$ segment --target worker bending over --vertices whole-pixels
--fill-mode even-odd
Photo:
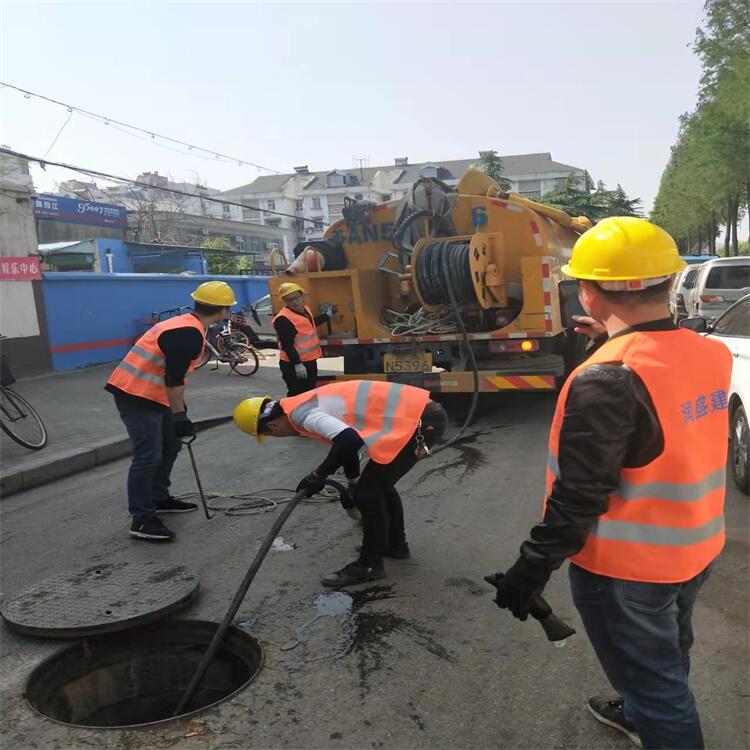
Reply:
[[[444,408],[430,400],[428,391],[415,387],[382,381],[357,380],[333,383],[296,396],[274,401],[266,397],[249,398],[241,402],[234,411],[234,421],[239,428],[263,442],[266,436],[280,437],[303,436],[331,443],[331,449],[323,462],[300,482],[297,489],[306,491],[308,497],[322,490],[326,477],[343,467],[356,507],[362,515],[363,538],[359,556],[355,561],[322,579],[323,585],[336,588],[385,577],[382,557],[407,558],[410,554],[405,535],[402,501],[395,485],[443,435],[447,421]],[[360,475],[359,449],[367,447],[370,459]]]
[[[704,748],[698,711],[688,684],[689,652],[693,639],[691,620],[696,597],[724,543],[725,466],[727,457],[727,395],[732,357],[724,345],[673,325],[666,303],[674,276],[684,265],[672,238],[658,227],[640,218],[610,218],[603,220],[579,237],[564,273],[579,280],[579,298],[590,319],[581,319],[581,330],[607,333],[608,338],[569,378],[560,393],[550,433],[544,517],[521,546],[519,559],[497,583],[496,603],[525,621],[535,595],[542,591],[552,573],[568,558],[572,596],[604,672],[618,696],[590,698],[589,709],[599,721],[618,729],[643,748]]]
[[[312,311],[304,304],[304,289],[295,283],[288,282],[280,285],[278,292],[285,305],[272,320],[279,344],[279,366],[288,390],[288,396],[294,396],[314,388],[317,380],[317,361],[322,355],[316,328],[330,319],[329,312],[314,317]],[[331,315],[335,310],[331,307]]]
[[[128,505],[132,520],[130,535],[136,538],[154,541],[170,541],[176,536],[157,518],[157,514],[195,511],[196,504],[181,501],[169,496],[170,475],[183,438],[194,435],[193,425],[188,417],[184,397],[186,374],[194,368],[203,351],[206,327],[227,317],[236,300],[230,287],[223,281],[209,281],[198,286],[192,294],[194,308],[192,312],[159,322],[141,336],[112,373],[105,388],[114,395],[115,403],[130,438],[133,454],[127,482]]]

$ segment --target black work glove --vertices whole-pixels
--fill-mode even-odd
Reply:
[[[174,435],[179,438],[187,437],[191,437],[195,435],[195,429],[194,425],[187,416],[186,412],[172,413]]]
[[[324,479],[313,473],[311,473],[301,480],[296,489],[297,492],[304,490],[308,498],[322,491],[324,487]]]
[[[541,594],[549,578],[550,573],[520,557],[517,561],[505,574],[499,572],[493,576],[487,576],[486,580],[496,587],[495,603],[502,609],[509,609],[514,617],[522,621],[526,620],[533,605],[534,597]]]

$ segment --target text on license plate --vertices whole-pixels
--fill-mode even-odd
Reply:
[[[432,352],[419,352],[421,353],[397,354],[384,354],[384,373],[408,373],[431,372],[432,368]]]

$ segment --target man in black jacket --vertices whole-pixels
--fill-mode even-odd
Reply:
[[[192,293],[194,308],[192,312],[157,323],[139,339],[112,373],[105,387],[114,397],[116,407],[128,433],[133,449],[133,456],[127,482],[128,506],[132,519],[130,534],[133,538],[158,542],[172,541],[176,535],[162,523],[157,515],[194,511],[197,505],[176,499],[169,494],[171,472],[183,439],[194,435],[194,427],[188,416],[184,396],[186,375],[196,364],[203,351],[206,327],[225,318],[236,301],[229,285],[221,281],[210,281],[202,284]]]
[[[645,748],[703,748],[703,738],[697,709],[688,682],[692,610],[698,593],[723,542],[723,470],[726,459],[726,398],[732,357],[723,345],[675,328],[666,305],[673,275],[684,265],[671,236],[643,219],[610,217],[579,237],[565,273],[579,279],[579,297],[591,317],[579,319],[578,332],[607,339],[570,378],[561,392],[551,432],[545,513],[521,547],[519,559],[504,575],[498,573],[496,603],[524,621],[552,573],[569,557],[572,595],[601,665],[618,696],[590,698],[588,709],[599,721],[626,734],[636,744]]]
[[[279,344],[280,354],[279,364],[282,376],[287,386],[287,396],[294,396],[315,388],[318,374],[317,361],[322,355],[316,330],[318,326],[330,320],[330,316],[335,312],[335,306],[331,306],[327,311],[314,317],[312,311],[305,305],[303,288],[294,283],[288,282],[280,285],[278,292],[285,305],[272,320]]]

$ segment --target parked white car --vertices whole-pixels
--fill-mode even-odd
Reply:
[[[256,331],[260,339],[265,342],[276,341],[276,333],[272,322],[274,315],[270,295],[266,294],[247,307],[254,309],[257,318],[253,327]]]
[[[730,391],[728,395],[729,433],[730,447],[730,467],[734,482],[740,490],[746,494],[750,494],[750,430],[748,424],[748,415],[750,411],[750,293],[729,308],[712,325],[704,318],[692,318],[682,321],[681,325],[700,332],[725,344],[732,353],[733,361]]]
[[[702,265],[695,277],[694,284],[686,299],[687,317],[701,317],[712,323],[735,302],[750,292],[750,256],[719,258],[707,262]]]
[[[696,279],[699,270],[703,264],[691,264],[677,274],[673,284],[669,299],[669,306],[673,319],[677,324],[688,316],[687,301]]]

